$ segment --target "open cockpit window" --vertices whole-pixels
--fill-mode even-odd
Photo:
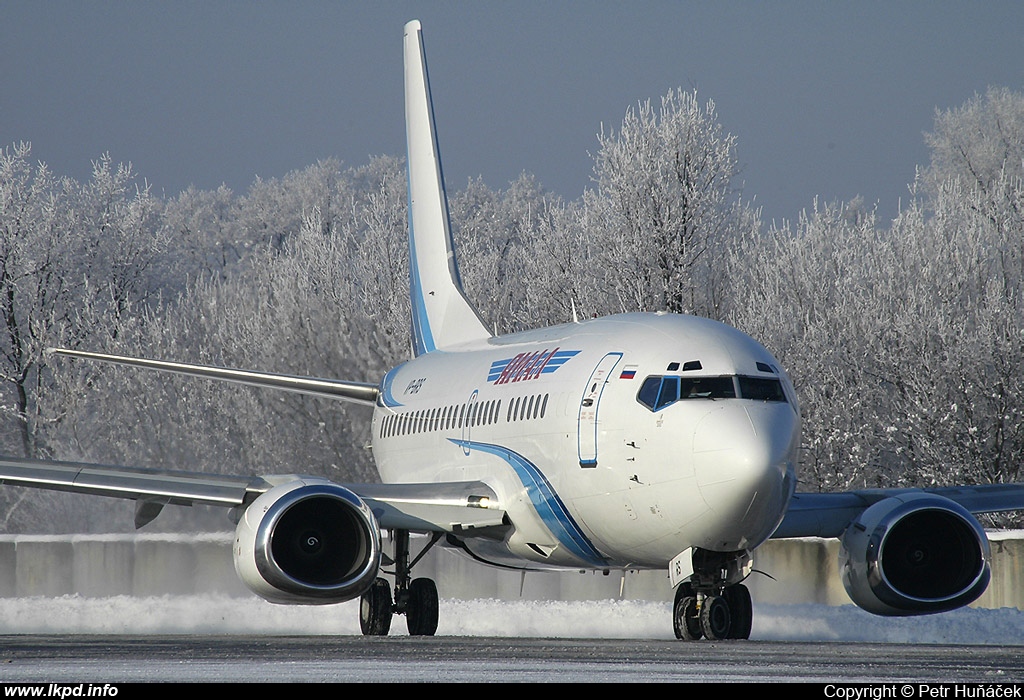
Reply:
[[[760,378],[740,376],[694,377],[666,376],[649,376],[644,381],[637,395],[637,401],[653,411],[657,411],[677,401],[699,399],[723,399],[740,398],[776,402],[786,402],[786,398],[779,380],[775,378]]]

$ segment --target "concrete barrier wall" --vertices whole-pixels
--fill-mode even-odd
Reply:
[[[0,536],[0,597],[81,595],[85,597],[179,595],[202,593],[221,593],[231,595],[248,595],[248,591],[236,576],[231,554],[232,534],[184,536],[178,535]]]
[[[182,595],[212,593],[239,596],[251,595],[235,574],[231,553],[231,533],[194,535],[0,536],[0,597],[81,595],[85,597]],[[533,573],[525,575],[481,565],[451,552],[434,550],[415,567],[415,575],[435,578],[441,596],[448,599],[607,600],[672,600],[672,591],[665,571],[613,572],[606,576],[599,572]],[[851,603],[838,576],[838,541],[825,539],[771,540],[754,553],[754,573],[747,581],[755,602],[787,604],[808,603],[843,605]],[[975,605],[988,608],[1024,608],[1024,533],[992,534],[992,583]],[[413,537],[412,550],[418,552],[424,541]]]

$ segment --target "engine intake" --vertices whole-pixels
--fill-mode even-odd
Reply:
[[[369,508],[356,494],[327,480],[298,479],[275,487],[257,498],[246,510],[236,528],[234,555],[236,571],[244,583],[255,593],[272,602],[287,603],[326,604],[343,602],[360,596],[376,578],[381,562],[380,527]]]
[[[990,579],[990,552],[988,540],[981,525],[966,509],[949,499],[924,493],[888,497],[866,509],[846,530],[841,539],[839,562],[842,579],[850,598],[860,607],[878,615],[901,616],[943,612],[964,606],[977,599],[986,589]]]

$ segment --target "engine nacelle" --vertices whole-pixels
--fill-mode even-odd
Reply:
[[[275,603],[327,604],[343,602],[360,596],[377,577],[381,559],[381,537],[377,521],[367,505],[351,491],[329,481],[317,479],[298,479],[275,487],[258,497],[245,511],[237,526],[234,550],[235,569],[242,580],[256,595]]]
[[[990,545],[981,525],[966,509],[949,499],[925,493],[914,493],[887,498],[866,509],[846,530],[841,539],[839,563],[843,583],[852,600],[860,607],[877,615],[902,616],[944,612],[964,606],[977,599],[986,589],[990,579]]]

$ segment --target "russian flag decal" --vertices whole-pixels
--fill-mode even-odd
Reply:
[[[636,374],[637,366],[635,365],[626,365],[620,374],[619,379],[625,379],[630,380],[634,378]]]

